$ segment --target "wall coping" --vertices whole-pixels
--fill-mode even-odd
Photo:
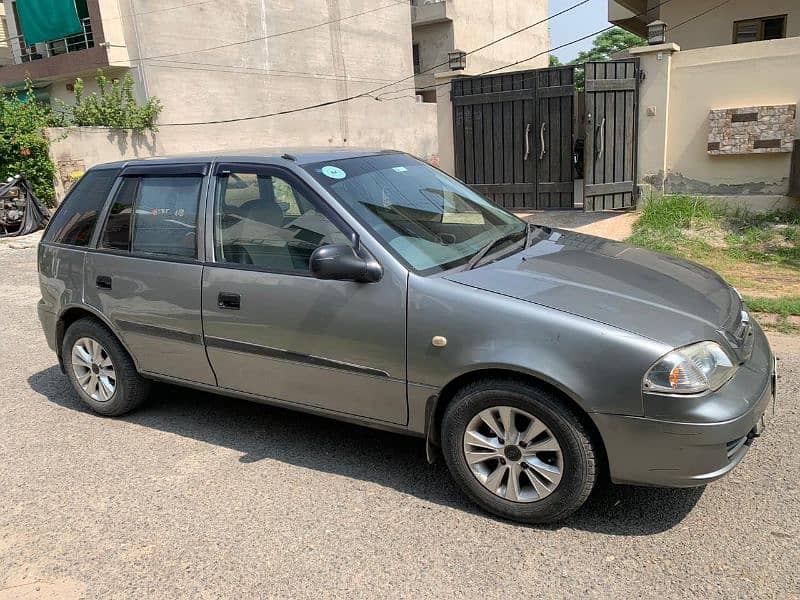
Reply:
[[[471,77],[481,74],[479,73],[475,73],[468,70],[461,70],[457,71],[447,71],[439,72],[434,74],[434,79],[439,80],[446,80],[453,79],[459,77]]]
[[[767,40],[742,44],[733,44],[700,48],[683,51],[678,55],[674,57],[676,67],[702,66],[719,63],[788,58],[794,59],[800,52],[800,36],[775,40]]]
[[[628,49],[628,52],[632,55],[637,55],[661,52],[679,52],[681,49],[679,45],[673,42],[668,42],[661,44],[636,47]]]

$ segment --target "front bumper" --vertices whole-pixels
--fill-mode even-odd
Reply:
[[[750,359],[740,367],[733,379],[716,392],[699,397],[685,398],[645,396],[645,417],[602,414],[591,415],[605,443],[612,482],[673,487],[689,487],[703,485],[724,476],[742,460],[753,440],[762,432],[764,413],[774,399],[776,382],[775,361],[766,337],[758,326],[754,324],[753,333],[755,337],[753,353]]]

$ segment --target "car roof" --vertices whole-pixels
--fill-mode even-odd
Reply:
[[[121,168],[131,166],[205,163],[212,162],[241,162],[273,164],[285,161],[290,161],[297,165],[383,154],[388,154],[400,152],[395,150],[366,149],[352,148],[283,148],[262,148],[238,150],[229,150],[127,160],[98,164],[92,169],[100,169]]]

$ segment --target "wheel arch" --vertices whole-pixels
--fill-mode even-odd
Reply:
[[[426,424],[425,433],[427,458],[430,463],[434,462],[436,454],[435,448],[441,447],[440,431],[444,412],[459,390],[471,383],[484,379],[503,379],[520,381],[549,391],[564,401],[581,420],[591,438],[604,465],[607,465],[605,446],[599,430],[588,412],[573,392],[542,374],[506,367],[492,367],[475,369],[461,374],[444,385],[437,394],[430,397],[426,406]]]
[[[59,315],[56,322],[56,344],[58,361],[62,372],[66,372],[61,351],[65,334],[70,325],[82,318],[92,318],[104,325],[110,332],[120,343],[131,358],[138,371],[139,367],[135,356],[130,350],[125,342],[106,317],[101,313],[92,307],[85,305],[72,305],[64,308]]]

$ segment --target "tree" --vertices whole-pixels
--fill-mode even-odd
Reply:
[[[99,94],[95,92],[89,95],[84,95],[84,81],[78,77],[74,84],[74,104],[68,104],[59,99],[55,100],[67,123],[77,126],[97,126],[122,129],[129,129],[139,132],[147,130],[157,131],[156,121],[162,109],[159,98],[151,97],[142,105],[137,102],[133,93],[134,81],[129,73],[124,76],[122,80],[115,79],[110,81],[100,69],[94,78],[99,89]]]
[[[593,40],[591,48],[578,54],[577,58],[570,62],[570,64],[581,65],[587,62],[611,60],[614,54],[633,47],[646,45],[646,40],[630,32],[624,30],[618,27],[615,27],[600,34]],[[579,70],[576,74],[576,87],[583,90],[585,78],[583,70]]]
[[[55,198],[54,182],[55,168],[49,153],[51,141],[46,132],[48,127],[97,126],[134,130],[140,132],[147,130],[155,131],[157,118],[163,107],[157,98],[151,97],[143,105],[137,102],[133,93],[134,81],[128,73],[122,80],[109,81],[99,70],[95,78],[101,93],[84,94],[83,80],[75,79],[75,104],[69,105],[57,98],[58,111],[53,111],[49,103],[37,101],[31,79],[26,80],[24,90],[18,91],[0,89],[0,181],[18,174],[24,174],[32,184],[38,198],[51,206]]]
[[[571,64],[580,64],[592,61],[604,61],[611,60],[614,54],[632,47],[647,45],[645,40],[633,33],[623,30],[617,26],[598,35],[593,41],[590,49],[579,53],[577,57]]]
[[[45,133],[45,128],[61,124],[59,119],[51,112],[49,105],[39,102],[35,98],[32,82],[28,78],[23,92],[0,90],[0,181],[18,174],[24,174],[32,184],[38,198],[51,206],[55,195],[53,181],[55,169],[49,155],[50,142]]]
[[[550,54],[549,57],[549,66],[552,67],[557,67],[562,66],[562,64],[558,58],[554,55]]]

